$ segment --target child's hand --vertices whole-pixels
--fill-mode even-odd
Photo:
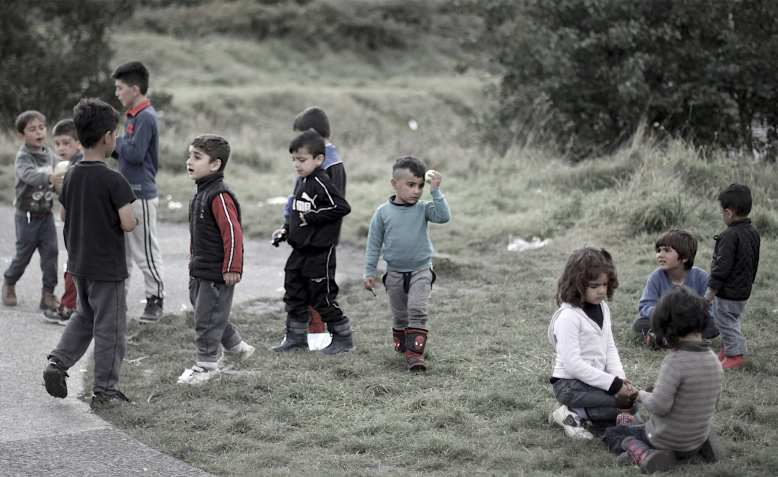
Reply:
[[[712,288],[707,288],[705,293],[704,298],[708,303],[712,303],[714,301],[716,294],[716,290],[710,289]]]
[[[365,289],[369,290],[373,290],[375,286],[376,281],[376,277],[366,277],[363,284]]]
[[[239,273],[233,272],[228,272],[223,274],[223,278],[227,286],[232,286],[236,284],[241,281],[241,276]]]
[[[442,175],[437,171],[431,169],[426,172],[425,177],[426,182],[430,184],[432,188],[436,189],[439,188],[442,181]]]
[[[282,228],[273,231],[271,237],[271,243],[274,247],[278,247],[281,242],[286,240],[286,233],[287,235],[286,229]]]
[[[61,191],[64,179],[64,175],[53,174],[49,176],[50,183],[51,183],[54,189],[58,194],[62,192]]]

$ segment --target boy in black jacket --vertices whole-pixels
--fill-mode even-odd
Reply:
[[[724,223],[728,226],[726,230],[714,237],[715,243],[709,282],[705,297],[709,302],[714,302],[714,314],[716,323],[721,335],[721,349],[718,355],[724,369],[734,369],[742,367],[744,363],[743,355],[747,352],[746,340],[741,333],[741,324],[746,302],[749,298],[758,267],[760,243],[760,237],[748,218],[752,205],[751,191],[746,185],[732,184],[718,195]]]
[[[285,267],[285,291],[284,300],[287,312],[286,333],[282,343],[272,348],[279,353],[307,347],[306,331],[309,317],[308,306],[312,306],[321,316],[332,336],[332,343],[321,351],[328,355],[352,351],[353,347],[351,324],[336,302],[338,287],[335,281],[335,248],[337,244],[342,217],[350,213],[350,207],[338,189],[333,187],[327,173],[320,167],[324,160],[325,143],[322,137],[314,131],[310,130],[299,134],[291,143],[289,149],[298,178],[295,184],[294,198],[288,224],[273,233],[274,242],[285,238],[293,248]]]

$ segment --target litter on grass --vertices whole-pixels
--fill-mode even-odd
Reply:
[[[545,246],[549,241],[549,239],[542,240],[537,237],[533,237],[530,241],[528,241],[520,237],[514,238],[510,236],[509,241],[507,246],[507,250],[510,251],[521,252],[529,250],[541,248]]]

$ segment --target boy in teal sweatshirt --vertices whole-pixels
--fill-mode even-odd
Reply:
[[[394,320],[393,333],[394,348],[397,352],[404,353],[409,371],[425,370],[424,351],[428,335],[427,318],[427,305],[435,275],[432,269],[432,256],[434,251],[428,232],[428,222],[445,223],[450,220],[449,207],[440,189],[442,176],[434,170],[427,171],[424,162],[409,156],[398,159],[394,164],[391,182],[396,194],[376,209],[371,221],[366,249],[364,287],[372,291],[376,283],[378,258],[382,254],[387,264],[387,271],[383,278]],[[431,185],[432,201],[420,201],[426,179]]]

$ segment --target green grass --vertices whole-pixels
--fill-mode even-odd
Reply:
[[[714,193],[733,180],[751,184],[755,196],[754,220],[763,235],[761,267],[743,327],[753,355],[745,370],[725,373],[723,390],[714,424],[731,456],[716,465],[680,467],[670,475],[775,475],[778,462],[770,446],[778,437],[778,377],[773,364],[778,358],[773,338],[778,332],[778,300],[772,290],[778,275],[777,173],[772,165],[733,161],[721,153],[702,154],[677,142],[659,148],[640,143],[615,155],[573,166],[538,149],[511,149],[501,157],[479,144],[475,124],[490,105],[480,90],[492,79],[480,72],[455,75],[451,44],[426,43],[412,51],[380,51],[372,62],[359,52],[296,48],[279,40],[259,42],[213,35],[176,38],[140,31],[120,31],[113,37],[116,61],[133,58],[148,62],[152,71],[152,90],[172,94],[172,103],[162,109],[161,218],[185,222],[187,209],[168,209],[166,196],[185,205],[193,189],[183,173],[184,152],[192,136],[206,131],[224,134],[234,147],[226,177],[241,199],[245,227],[251,236],[266,239],[279,224],[280,207],[267,204],[267,199],[288,194],[293,173],[286,150],[295,113],[315,103],[329,112],[334,140],[344,158],[349,176],[348,195],[353,211],[344,221],[343,240],[363,246],[371,212],[390,194],[389,175],[394,157],[413,153],[441,172],[453,218],[450,224],[431,227],[438,275],[430,304],[429,372],[409,375],[391,346],[391,317],[384,292],[375,297],[361,289],[358,276],[341,284],[340,304],[353,320],[357,352],[326,359],[315,353],[274,354],[267,349],[281,338],[284,317],[278,300],[262,308],[250,303],[237,306],[232,317],[246,339],[259,348],[255,356],[236,371],[198,387],[178,386],[174,380],[194,360],[192,316],[170,315],[153,327],[130,326],[132,337],[120,384],[136,403],[103,411],[100,415],[147,444],[218,475],[420,475],[635,476],[635,468],[620,468],[599,442],[574,442],[545,420],[555,403],[547,381],[554,356],[544,336],[552,312],[556,281],[571,250],[586,245],[607,247],[614,255],[621,283],[612,304],[614,331],[628,375],[639,387],[651,385],[663,355],[640,348],[631,342],[629,329],[646,276],[655,268],[652,246],[659,230],[672,226],[686,227],[701,239],[697,263],[706,268],[711,261],[712,235],[722,228]],[[545,248],[518,254],[505,250],[510,237],[552,239]],[[5,158],[13,156],[11,140],[0,143]],[[417,132],[407,128],[411,117],[420,123]],[[12,183],[7,170],[0,177],[0,185]]]

